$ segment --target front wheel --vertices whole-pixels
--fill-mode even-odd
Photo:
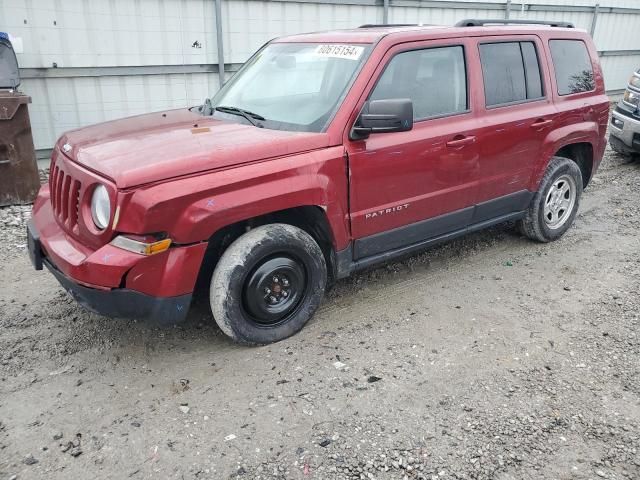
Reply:
[[[251,230],[240,237],[223,253],[213,273],[210,288],[210,304],[214,318],[222,331],[236,341],[247,344],[267,344],[287,338],[300,330],[315,313],[324,295],[327,277],[327,270],[323,252],[311,236],[299,228],[285,224],[268,224]]]
[[[561,237],[570,227],[573,223],[577,213],[583,189],[583,183],[580,169],[576,163],[569,159],[561,157],[553,157],[550,161],[538,191],[534,196],[525,216],[518,225],[521,232],[531,239],[543,242],[553,241]]]

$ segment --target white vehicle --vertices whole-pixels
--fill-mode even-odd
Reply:
[[[609,142],[613,150],[623,155],[640,154],[640,68],[632,74],[630,79],[623,98],[617,105],[612,114],[610,125],[610,135]]]

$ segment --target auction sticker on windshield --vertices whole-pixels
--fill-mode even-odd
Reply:
[[[315,55],[323,57],[344,58],[342,59],[358,60],[364,50],[364,47],[360,46],[333,44],[328,44],[324,45],[318,45],[315,50]]]

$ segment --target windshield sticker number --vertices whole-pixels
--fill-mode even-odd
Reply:
[[[352,60],[358,60],[365,48],[361,46],[329,44],[327,45],[318,45],[315,50],[314,55],[322,57],[327,57],[340,58]]]

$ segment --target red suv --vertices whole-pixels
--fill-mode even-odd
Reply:
[[[495,25],[502,22],[468,20],[453,26],[366,26],[357,29],[303,34],[276,39],[263,46],[214,97],[198,107],[142,115],[75,130],[62,135],[52,154],[49,184],[41,188],[28,229],[30,252],[36,270],[44,264],[81,304],[106,316],[144,318],[173,323],[185,318],[197,286],[207,287],[213,316],[223,331],[237,341],[256,345],[281,340],[300,330],[318,308],[327,285],[355,271],[500,222],[515,221],[526,236],[543,243],[559,238],[574,221],[582,193],[603,157],[609,104],[595,47],[589,35],[566,24]]]

